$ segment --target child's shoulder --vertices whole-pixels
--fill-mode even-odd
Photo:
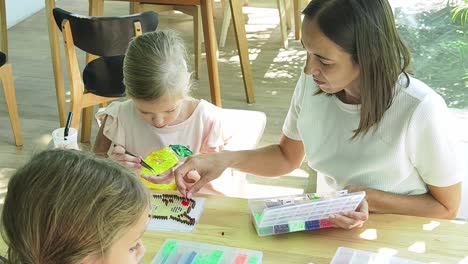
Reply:
[[[199,99],[198,107],[201,107],[208,110],[220,111],[223,109],[203,99]],[[195,100],[197,100],[196,98]]]
[[[134,113],[133,108],[134,110],[133,101],[131,100],[128,100],[124,101],[115,101],[105,108],[103,108],[99,109],[95,116],[99,123],[101,122],[107,117],[108,120],[113,119],[115,120],[120,119],[124,119],[129,118],[133,118],[132,116]]]
[[[130,113],[131,111],[129,110],[133,109],[134,105],[133,106],[133,101],[129,99],[130,100],[120,101],[116,101],[112,102],[109,106],[105,108],[102,112],[107,115],[118,116],[125,113]]]
[[[215,118],[217,119],[221,117],[221,114],[223,109],[205,100],[201,99],[200,98],[198,105],[197,104],[197,109],[200,114],[209,118]]]

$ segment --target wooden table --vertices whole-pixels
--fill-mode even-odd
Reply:
[[[420,261],[444,263],[458,263],[464,258],[468,258],[468,223],[398,215],[371,215],[369,221],[361,228],[350,230],[337,229],[333,228],[310,231],[305,231],[279,235],[261,237],[257,235],[249,217],[249,213],[246,199],[222,197],[208,197],[200,220],[193,233],[181,233],[146,231],[143,239],[147,250],[143,263],[150,263],[152,258],[157,254],[159,248],[166,239],[180,239],[263,251],[263,263],[267,264],[274,263],[329,263],[337,248],[341,246],[376,252],[383,248],[398,250],[397,256]],[[431,223],[438,226],[431,230],[423,230]],[[376,233],[376,238],[372,240],[373,228]],[[410,249],[421,253],[411,252]]]

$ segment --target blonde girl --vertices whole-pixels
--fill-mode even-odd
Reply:
[[[198,100],[190,97],[191,75],[187,66],[185,47],[181,38],[174,31],[158,31],[144,34],[135,38],[129,45],[124,62],[123,74],[126,93],[129,99],[123,102],[114,102],[103,111],[99,112],[96,117],[103,121],[94,146],[94,152],[113,159],[130,168],[139,170],[141,159],[152,152],[174,144],[179,144],[187,146],[195,153],[204,153],[217,151],[225,145],[225,138],[222,129],[220,113],[221,109],[204,100]],[[169,188],[175,189],[172,171],[168,171],[165,175],[146,175],[144,179],[157,183],[172,183]],[[154,188],[166,188],[161,185]],[[126,151],[137,156],[131,156]]]
[[[90,263],[113,264],[137,264],[144,255],[145,249],[141,240],[148,219],[149,197],[146,189],[130,171],[111,161],[73,150],[48,150],[35,156],[23,167],[18,170],[10,180],[2,214],[2,236],[8,248],[5,262],[11,264],[29,263],[40,264],[86,264]]]

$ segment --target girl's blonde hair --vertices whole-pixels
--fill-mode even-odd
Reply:
[[[186,55],[186,51],[182,39],[173,31],[157,31],[144,34],[133,39],[130,43],[125,56],[123,69],[124,81],[127,95],[132,98],[147,100],[154,100],[166,95],[182,97],[188,95],[191,87],[191,75],[188,70]]]
[[[67,264],[78,263],[88,256],[92,255],[103,256],[115,241],[119,239],[130,227],[136,223],[149,208],[149,196],[147,190],[138,180],[132,172],[111,161],[73,150],[48,150],[36,155],[23,167],[18,170],[10,180],[2,214],[2,236],[8,248],[6,262],[16,264],[22,263],[47,264],[56,263]]]

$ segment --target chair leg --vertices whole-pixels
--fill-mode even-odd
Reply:
[[[235,35],[240,60],[241,68],[243,76],[244,85],[247,101],[249,103],[255,103],[255,97],[253,88],[252,71],[251,73],[250,61],[248,51],[248,47],[245,29],[245,24],[241,6],[240,1],[234,0],[229,0],[230,4]]]
[[[278,10],[279,10],[280,22],[280,26],[281,36],[284,48],[288,48],[287,25],[286,27],[286,12],[283,0],[277,0]]]
[[[301,38],[301,16],[300,11],[301,13],[300,1],[302,0],[293,0],[293,13],[294,19],[295,35],[295,39],[298,40]]]
[[[104,13],[104,0],[89,0],[89,15],[92,16],[102,16]]]
[[[143,11],[142,4],[139,2],[130,2],[129,5],[129,14],[134,14],[141,13]]]
[[[175,6],[169,10],[176,10],[188,15],[192,16],[193,20],[194,51],[194,55],[195,59],[194,64],[195,77],[198,81],[200,79],[201,71],[201,52],[203,36],[203,32],[200,6]]]
[[[212,103],[218,106],[221,106],[221,99],[219,78],[219,74],[217,60],[217,47],[215,31],[214,23],[213,18],[213,5],[211,0],[201,0],[201,7],[203,27],[205,43],[206,56],[209,79],[210,86],[211,98]]]
[[[0,32],[1,40],[0,38],[1,48],[2,52],[6,54],[8,58],[8,42],[7,33],[8,35],[7,28],[6,9],[5,5],[5,1],[0,1]]]
[[[231,21],[232,17],[231,16],[231,12],[229,4],[226,4],[224,8],[223,15],[223,21],[220,36],[219,46],[222,48],[224,48],[227,36],[227,34]]]
[[[230,4],[226,2],[228,1],[226,0],[221,0],[221,6],[222,10],[225,10],[226,6]]]
[[[58,34],[58,29],[54,20],[53,17],[52,11],[55,6],[55,0],[46,0],[46,11],[48,28],[50,45],[54,78],[56,93],[56,98],[57,102],[59,119],[60,127],[64,127],[66,120],[66,113],[65,92],[60,55],[59,39]]]
[[[90,143],[92,124],[94,109],[95,108],[91,106],[83,109],[82,125],[81,130],[81,142],[84,143]]]
[[[14,86],[12,73],[11,64],[8,63],[0,67],[0,77],[2,82],[5,98],[6,103],[14,136],[16,146],[23,146],[21,132],[19,124],[19,117],[18,113]]]
[[[284,0],[285,12],[286,16],[286,26],[289,31],[291,28],[291,11],[292,13],[291,6],[291,0]]]
[[[196,11],[193,15],[194,33],[194,43],[195,65],[195,77],[198,81],[200,79],[201,71],[201,58],[202,36],[203,30],[202,26],[201,11],[200,6],[195,6]]]

